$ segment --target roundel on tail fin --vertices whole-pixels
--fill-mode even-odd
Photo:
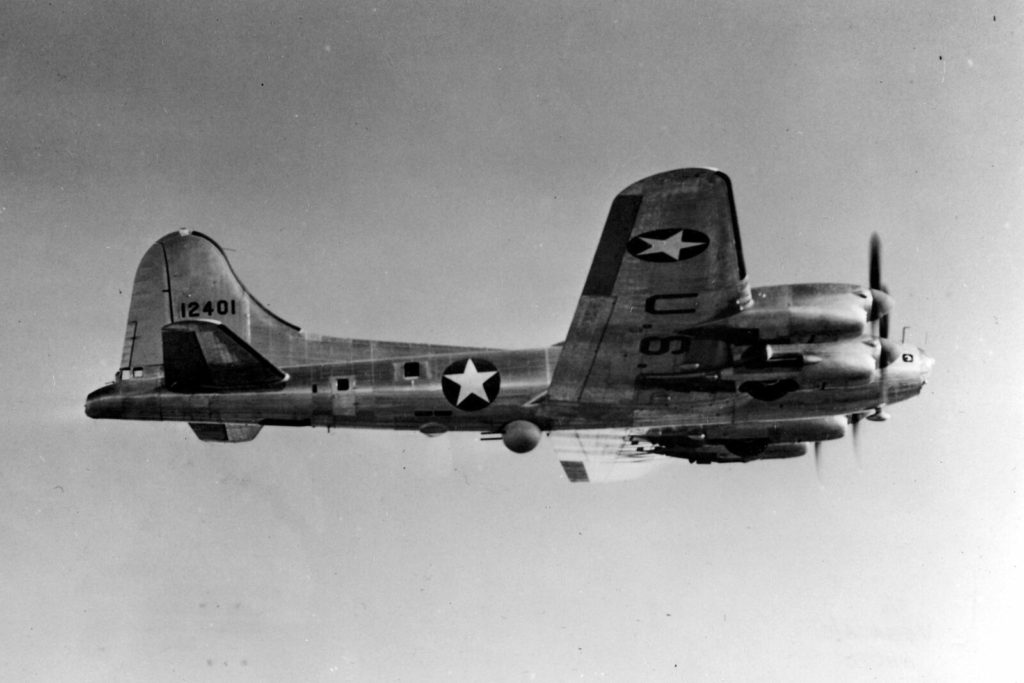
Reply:
[[[630,254],[642,260],[656,262],[676,262],[695,257],[706,250],[710,242],[708,235],[697,230],[678,228],[669,228],[650,231],[633,237],[627,244],[627,249]]]

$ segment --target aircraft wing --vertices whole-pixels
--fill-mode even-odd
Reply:
[[[672,459],[652,452],[650,448],[642,447],[624,431],[612,429],[574,430],[551,432],[550,437],[553,448],[568,479],[574,483],[605,483],[638,479]]]
[[[731,363],[729,348],[725,341],[687,335],[688,328],[738,312],[750,299],[730,180],[725,174],[711,169],[689,168],[654,175],[628,187],[615,197],[548,393],[548,400],[557,403],[625,404],[636,401],[638,390],[656,388],[659,382],[693,382],[692,391],[717,391],[713,371]]]

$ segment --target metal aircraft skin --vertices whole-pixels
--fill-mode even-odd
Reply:
[[[886,331],[893,302],[881,282],[878,241],[872,240],[870,285],[804,284],[751,288],[748,283],[730,180],[716,169],[686,168],[654,175],[628,186],[614,200],[565,343],[544,348],[515,350],[335,338],[306,333],[267,310],[239,281],[221,248],[208,236],[184,229],[164,236],[145,253],[135,277],[120,368],[115,381],[89,394],[85,413],[94,418],[186,421],[204,441],[239,442],[252,440],[263,426],[358,427],[417,430],[432,436],[451,430],[483,432],[483,439],[501,439],[513,452],[530,452],[547,433],[570,481],[605,481],[632,478],[676,457],[698,463],[735,462],[804,455],[807,443],[839,438],[862,418],[886,420],[885,406],[918,395],[934,362],[918,347],[890,342]]]

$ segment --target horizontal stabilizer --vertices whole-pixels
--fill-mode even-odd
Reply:
[[[262,426],[258,424],[238,423],[188,423],[196,435],[201,441],[224,442],[244,442],[253,440],[258,434]]]
[[[287,374],[272,364],[222,323],[212,320],[189,320],[169,324],[162,328],[162,338],[165,382],[168,390],[184,393],[217,392],[278,388],[287,378]]]

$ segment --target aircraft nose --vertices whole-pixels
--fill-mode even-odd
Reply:
[[[919,356],[921,360],[922,370],[922,379],[926,381],[933,367],[935,360],[925,353],[923,349],[919,349]]]

